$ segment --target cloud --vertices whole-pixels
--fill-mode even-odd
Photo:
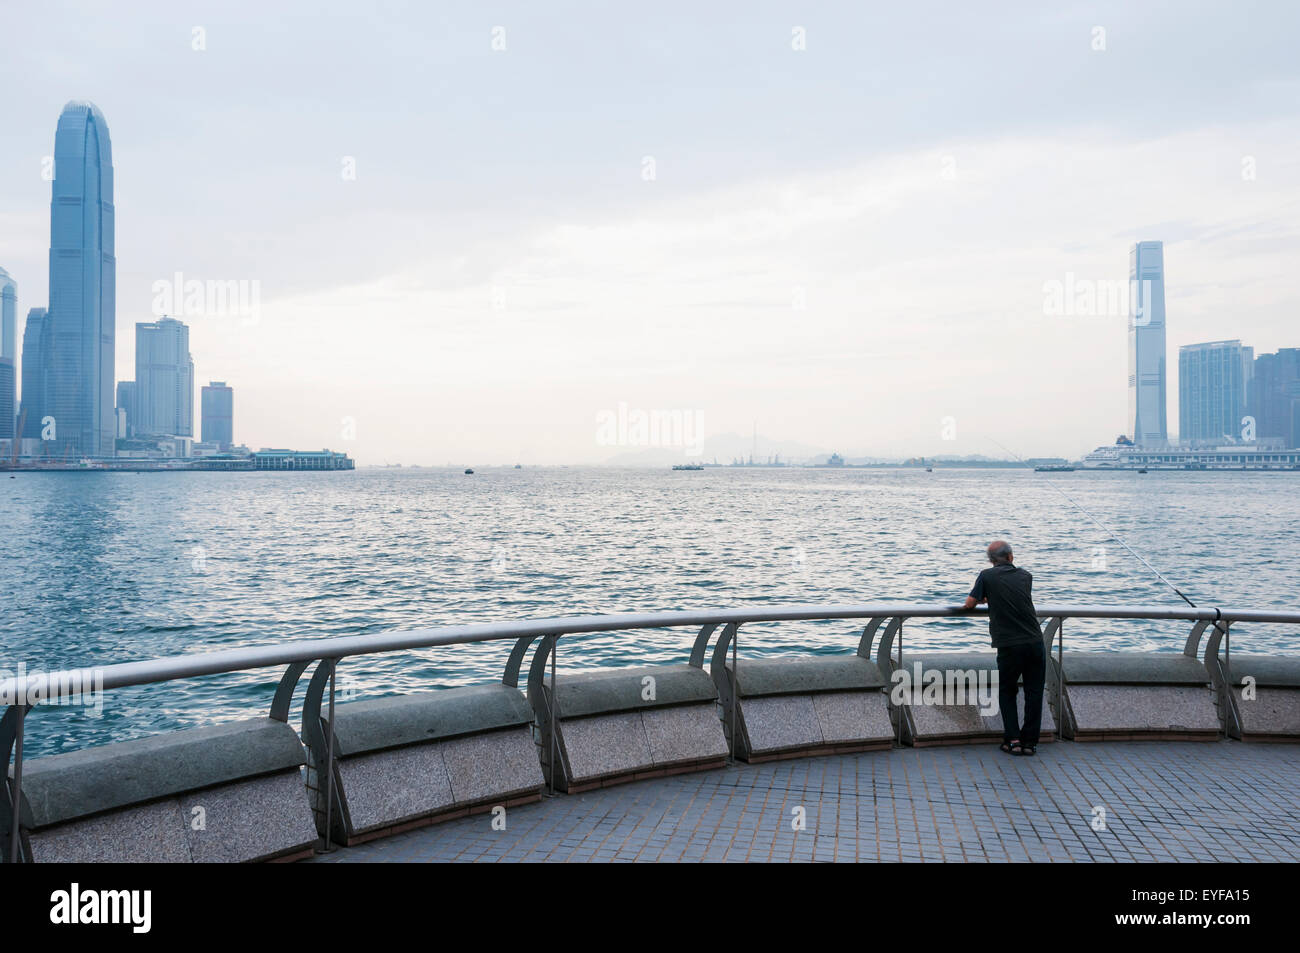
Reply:
[[[1126,280],[1129,244],[1138,239],[1166,240],[1171,366],[1179,343],[1232,336],[1274,348],[1292,332],[1297,296],[1291,275],[1300,193],[1296,123],[1212,127],[1143,141],[1109,137],[1089,128],[1072,137],[1004,137],[890,156],[836,170],[751,180],[688,195],[651,181],[633,211],[604,217],[587,213],[377,281],[267,302],[253,351],[266,357],[245,369],[257,376],[293,353],[285,387],[332,386],[385,426],[370,449],[391,459],[411,455],[408,440],[430,448],[429,463],[460,452],[510,460],[523,434],[544,429],[552,438],[547,458],[577,462],[604,459],[589,426],[594,411],[623,399],[646,408],[695,407],[720,428],[743,430],[758,418],[765,433],[860,453],[988,452],[988,447],[940,442],[938,419],[953,413],[969,422],[960,432],[997,432],[1029,453],[1077,453],[1123,429],[1126,367],[1123,319],[1045,316],[1043,283],[1073,275],[1091,280]],[[1242,144],[1249,144],[1260,171],[1253,181],[1241,176]],[[292,418],[267,419],[280,432],[304,427]],[[1176,419],[1176,381],[1170,381],[1171,419]]]

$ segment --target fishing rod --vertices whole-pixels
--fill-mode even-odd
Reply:
[[[1047,482],[1071,504],[1137,559],[1159,579],[1169,587],[1192,608],[1199,608],[1193,601],[1149,562],[1132,548],[1120,535],[1101,522],[1057,485],[1055,480],[1049,478]],[[995,439],[989,436],[990,440],[1025,466],[1029,467],[1029,463]]]

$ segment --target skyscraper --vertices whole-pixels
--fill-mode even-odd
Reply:
[[[14,363],[11,359],[0,357],[0,439],[12,439],[15,435],[15,416],[14,411],[15,371]]]
[[[193,437],[193,404],[194,368],[189,349],[189,329],[183,322],[164,316],[160,321],[136,324],[136,365],[133,431],[138,435],[167,435]]]
[[[222,450],[229,449],[233,442],[233,390],[223,382],[215,381],[203,387],[201,393],[201,438],[203,443],[217,443]]]
[[[124,437],[134,436],[137,414],[135,409],[136,403],[136,385],[134,381],[119,381],[116,392],[117,397],[116,402],[119,414],[124,415],[125,431],[119,434]]]
[[[16,360],[16,284],[5,269],[0,268],[0,357],[6,357],[12,360]]]
[[[1148,241],[1135,244],[1131,250],[1130,265],[1129,376],[1129,432],[1137,446],[1158,446],[1167,444],[1165,303],[1162,241]]]
[[[1287,447],[1300,447],[1300,348],[1283,348],[1272,354],[1262,354],[1254,361],[1254,374],[1250,386],[1249,413],[1256,418],[1257,436],[1261,438],[1280,438]]]
[[[49,293],[50,349],[46,355],[46,402],[42,412],[54,418],[56,446],[72,453],[93,456],[110,456],[114,453],[115,262],[113,184],[110,135],[103,115],[93,103],[70,101],[59,117],[55,138],[49,262]]]
[[[1237,441],[1242,438],[1247,406],[1248,388],[1254,365],[1253,347],[1243,347],[1239,340],[1232,340],[1182,346],[1179,352],[1179,438],[1184,441],[1217,445]]]
[[[0,439],[10,438],[14,436],[15,421],[16,327],[16,285],[5,269],[0,268]]]
[[[49,363],[50,337],[50,324],[46,308],[33,308],[28,311],[23,338],[21,381],[21,432],[19,436],[23,438],[41,439],[43,430],[42,419],[45,415],[48,399],[46,371]]]

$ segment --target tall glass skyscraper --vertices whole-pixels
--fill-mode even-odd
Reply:
[[[1272,354],[1262,354],[1255,360],[1253,375],[1250,385],[1250,399],[1249,412],[1256,418],[1258,438],[1279,438],[1288,448],[1300,448],[1300,348],[1283,348]]]
[[[5,269],[0,268],[0,439],[11,438],[15,435],[16,347],[16,285]]]
[[[111,456],[114,452],[115,264],[113,182],[110,135],[102,112],[92,103],[72,101],[65,106],[58,121],[55,138],[49,262],[49,297],[50,347],[45,368],[47,401],[42,413],[55,418],[55,444],[58,451],[90,456]]]
[[[175,319],[163,316],[158,322],[136,323],[136,370],[132,428],[136,435],[166,435],[190,437],[194,436],[193,419],[194,366],[189,350],[188,326]]]
[[[0,267],[0,357],[16,360],[16,314],[17,310],[16,285],[6,270]]]
[[[135,409],[136,403],[136,386],[134,381],[118,381],[117,386],[117,409],[122,418],[120,422],[124,427],[119,428],[119,437],[130,437],[134,435],[137,414]]]
[[[1250,380],[1253,374],[1254,360],[1253,347],[1243,347],[1239,339],[1182,346],[1179,351],[1179,440],[1195,443],[1220,445],[1237,442],[1242,438]]]
[[[14,404],[15,382],[15,369],[14,362],[10,359],[0,357],[0,440],[12,439],[15,435],[15,408]]]
[[[1130,258],[1129,375],[1128,384],[1129,406],[1129,432],[1137,446],[1161,446],[1167,444],[1165,300],[1162,241],[1145,241],[1133,245]]]
[[[228,450],[233,443],[233,390],[222,381],[214,381],[201,389],[201,438],[204,443],[215,443],[223,450]]]
[[[46,369],[49,363],[50,331],[47,308],[33,308],[28,312],[23,337],[21,383],[20,438],[40,439],[42,434],[42,423],[48,399],[46,383]]]

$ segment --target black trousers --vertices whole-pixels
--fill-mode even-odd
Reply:
[[[1037,746],[1039,741],[1046,666],[1046,652],[1041,641],[997,648],[997,659],[999,675],[999,704],[1004,726],[1004,741],[1019,739],[1023,745]],[[1018,725],[1018,682],[1023,676],[1025,696],[1024,725]]]

